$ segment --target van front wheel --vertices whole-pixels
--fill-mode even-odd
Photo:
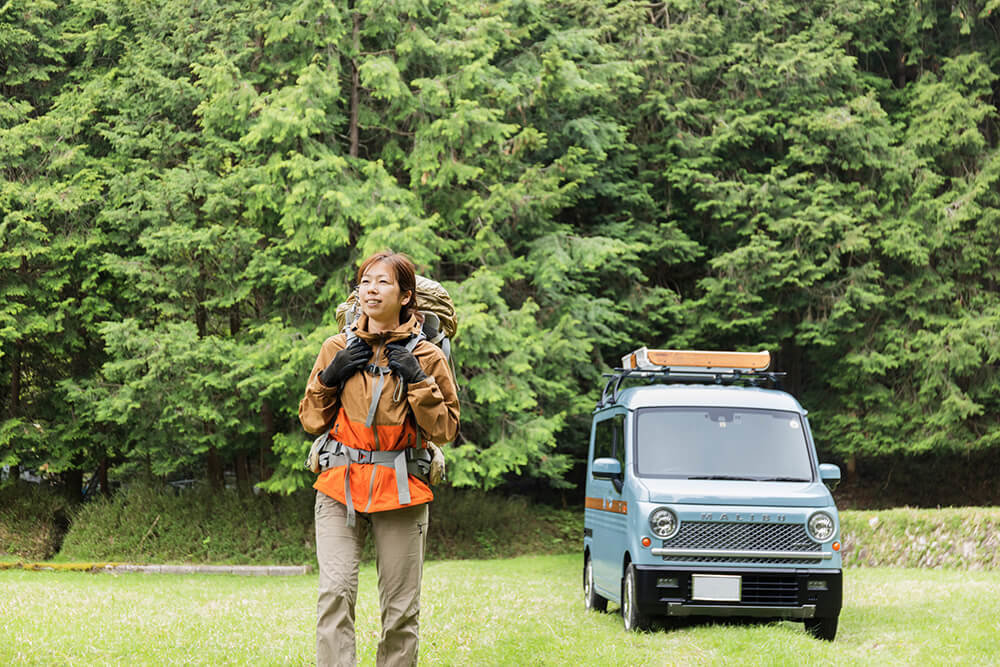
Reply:
[[[837,632],[838,624],[838,615],[831,617],[823,617],[804,620],[805,629],[815,638],[830,641],[834,640]]]
[[[608,600],[600,595],[596,593],[594,586],[592,561],[589,556],[585,559],[584,582],[584,589],[585,605],[586,609],[605,612],[607,608]]]
[[[647,630],[649,626],[649,618],[639,611],[637,601],[637,579],[635,567],[630,563],[626,570],[623,585],[621,609],[625,631]]]

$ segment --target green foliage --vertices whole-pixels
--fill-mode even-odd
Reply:
[[[101,498],[79,506],[59,554],[59,560],[150,562],[202,562],[298,564],[313,562],[315,557],[310,494],[303,492],[290,496],[245,496],[235,493],[212,493],[204,487],[177,493],[172,489],[135,485],[117,494],[110,500]]]
[[[557,509],[541,504],[533,503],[522,497],[507,497],[495,492],[490,493],[474,489],[459,489],[443,487],[435,489],[435,499],[431,506],[427,550],[427,559],[443,560],[474,558],[511,557],[526,554],[565,553],[577,550],[582,532],[582,515],[574,510]]]
[[[514,1],[342,2],[26,2],[14,0],[0,12],[0,464],[47,470],[76,486],[79,475],[105,465],[115,478],[197,474],[220,486],[227,466],[274,492],[290,493],[310,483],[300,466],[308,444],[295,415],[307,372],[363,257],[386,246],[411,254],[421,272],[447,284],[461,315],[455,344],[464,426],[450,453],[452,483],[489,489],[526,476],[558,487],[586,449],[587,417],[606,365],[637,345],[771,349],[791,388],[810,407],[823,449],[842,457],[990,449],[1000,444],[998,373],[998,153],[996,4],[849,0],[830,6],[779,1],[624,3]]]
[[[204,485],[179,491],[169,487],[133,485],[109,498],[98,498],[77,507],[56,559],[63,562],[202,563],[250,564],[315,564],[313,505],[315,491],[302,489],[287,495],[242,495],[233,491],[214,493]],[[438,488],[432,506],[427,551],[429,559],[508,557],[529,553],[563,553],[576,549],[582,529],[582,513],[532,504],[525,499],[475,490]],[[0,551],[32,560],[51,557],[61,538],[46,542],[47,553],[24,547],[30,539],[40,540],[58,498],[36,492],[0,514],[0,537],[4,538]],[[46,518],[34,531],[22,531],[17,541],[6,539],[28,523],[26,513],[17,508],[31,508]],[[362,552],[365,561],[375,558],[370,539]]]
[[[50,492],[36,485],[19,482],[8,482],[0,486],[0,561],[14,558],[29,561],[45,560],[54,556],[59,549],[69,523],[70,503],[65,497]]]

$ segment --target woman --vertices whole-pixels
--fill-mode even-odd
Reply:
[[[313,368],[299,410],[300,422],[309,433],[329,433],[322,469],[316,482],[315,526],[320,577],[317,629],[317,665],[355,665],[354,621],[360,556],[366,533],[371,530],[375,542],[382,630],[377,656],[377,665],[411,665],[417,662],[419,601],[428,507],[433,495],[427,484],[416,476],[415,462],[424,458],[426,440],[441,443],[453,441],[459,425],[459,406],[455,386],[444,354],[437,346],[420,337],[422,317],[415,310],[415,275],[413,263],[405,255],[386,251],[365,259],[358,272],[358,299],[362,313],[348,331],[326,339]]]

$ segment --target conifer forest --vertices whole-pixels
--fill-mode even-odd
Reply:
[[[221,487],[226,471],[242,483],[285,494],[312,483],[302,464],[311,440],[298,423],[297,406],[321,342],[338,330],[333,313],[352,288],[360,259],[384,247],[404,252],[453,296],[460,324],[452,345],[462,405],[462,433],[447,449],[450,484],[490,489],[526,478],[559,490],[575,487],[603,374],[636,347],[769,350],[790,391],[808,408],[820,455],[835,462],[1000,450],[1000,0],[674,0],[640,2],[585,0],[8,0],[0,4],[0,465],[65,480],[197,477]]]

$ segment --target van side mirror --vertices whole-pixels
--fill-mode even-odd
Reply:
[[[623,476],[621,463],[616,458],[606,457],[594,459],[592,466],[592,474],[594,478],[610,480],[613,484],[617,492],[621,493]]]
[[[836,488],[841,480],[841,472],[838,465],[825,463],[819,466],[820,477],[824,484],[832,491]]]

